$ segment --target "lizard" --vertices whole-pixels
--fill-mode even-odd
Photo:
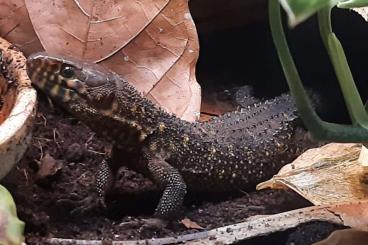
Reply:
[[[297,114],[297,110],[291,95],[285,94],[270,100],[262,101],[204,122],[187,122],[166,111],[146,98],[121,76],[100,65],[67,57],[43,53],[32,54],[27,61],[27,72],[33,84],[66,110],[88,126],[99,135],[114,143],[111,157],[100,164],[96,176],[96,190],[93,197],[84,200],[80,208],[84,210],[99,205],[105,205],[104,200],[105,194],[112,186],[118,169],[123,165],[146,176],[162,188],[162,195],[155,211],[155,217],[166,220],[174,216],[182,204],[188,190],[217,192],[242,190],[247,187],[255,185],[273,175],[285,164],[293,159],[313,144],[302,127]]]

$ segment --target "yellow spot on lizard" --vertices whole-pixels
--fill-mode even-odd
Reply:
[[[160,122],[158,126],[158,128],[160,132],[164,132],[164,131],[166,127],[166,125],[162,122]]]

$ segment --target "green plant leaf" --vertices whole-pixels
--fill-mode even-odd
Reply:
[[[325,46],[328,52],[331,61],[333,66],[345,100],[345,103],[349,112],[352,121],[354,125],[359,125],[359,126],[368,130],[368,116],[358,90],[355,84],[353,76],[350,70],[344,50],[339,40],[332,30],[331,19],[331,7],[326,7],[318,12],[318,17],[320,33]]]
[[[11,195],[6,188],[0,185],[0,244],[18,245],[24,242],[24,238],[23,234],[24,228],[24,223],[18,219],[16,212],[16,207],[13,199]]]
[[[310,132],[313,138],[324,141],[347,142],[367,142],[368,136],[368,132],[367,128],[364,128],[359,125],[352,125],[331,123],[322,120],[315,111],[305,90],[297,70],[296,66],[289,50],[283,27],[279,2],[275,0],[269,0],[269,18],[272,37],[279,57],[280,62],[290,89],[290,91],[294,98],[301,118]],[[324,29],[326,27],[330,28],[329,22],[323,25]]]
[[[302,22],[314,14],[319,10],[327,6],[333,6],[339,2],[343,1],[341,0],[279,0],[280,3],[286,12],[287,12],[288,16],[289,25],[293,27]]]
[[[340,8],[354,8],[367,7],[368,5],[368,0],[349,0],[345,1],[341,1],[336,5]]]

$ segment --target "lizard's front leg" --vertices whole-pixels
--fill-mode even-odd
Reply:
[[[178,170],[171,166],[165,159],[150,152],[144,149],[143,154],[144,161],[148,161],[146,166],[151,179],[163,189],[163,193],[161,197],[158,205],[155,211],[154,218],[145,219],[142,227],[140,228],[145,228],[158,230],[165,226],[167,222],[171,220],[177,216],[177,212],[182,205],[185,196],[187,191],[186,185],[181,175]]]
[[[73,205],[77,207],[70,212],[75,213],[83,213],[95,209],[106,208],[106,204],[105,200],[107,193],[111,190],[114,185],[116,176],[119,169],[123,164],[128,159],[131,154],[124,154],[120,146],[119,148],[114,145],[112,151],[110,159],[104,159],[99,165],[96,173],[94,191],[90,195],[83,199],[79,201],[73,202]],[[64,199],[60,201],[65,201]]]
[[[172,218],[178,211],[182,204],[187,191],[186,185],[181,175],[178,170],[173,167],[162,158],[146,151],[144,151],[144,156],[148,162],[147,164],[147,168],[151,177],[159,186],[163,188],[163,193],[158,205],[155,211],[155,216],[159,218]]]

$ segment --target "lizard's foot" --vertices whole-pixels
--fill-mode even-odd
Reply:
[[[141,219],[125,222],[120,224],[120,226],[122,226],[132,228],[139,229],[140,232],[144,230],[150,230],[157,231],[162,229],[166,227],[168,223],[166,220],[158,218],[149,218],[147,219]]]
[[[105,198],[100,196],[96,193],[89,196],[81,200],[75,200],[78,198],[78,194],[74,193],[72,193],[70,199],[62,199],[58,200],[58,203],[61,203],[70,205],[74,206],[70,213],[73,214],[82,214],[98,209],[104,209],[106,208],[106,204],[104,199]]]
[[[168,221],[160,218],[147,218],[149,219],[144,219],[142,220],[142,224],[140,230],[160,230],[164,228],[168,225]]]

